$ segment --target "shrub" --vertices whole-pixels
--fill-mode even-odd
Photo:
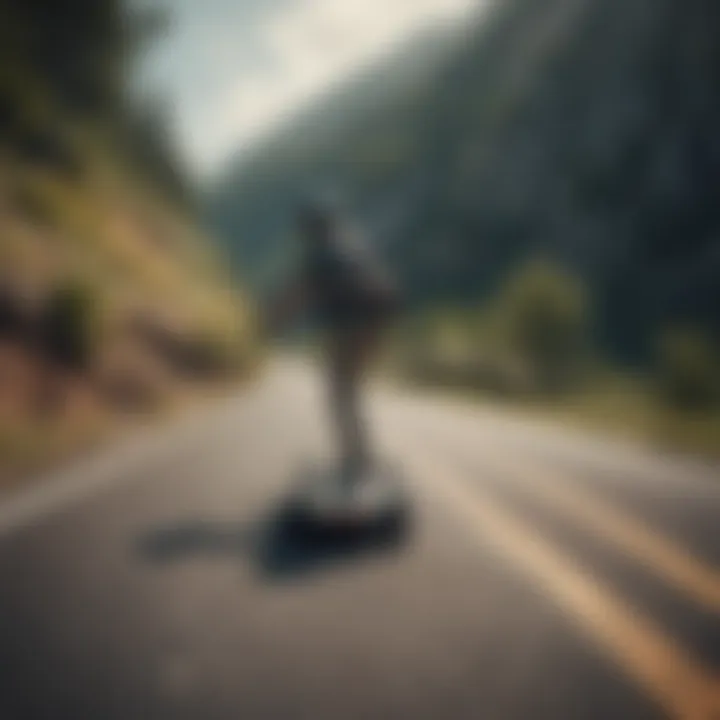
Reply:
[[[665,331],[660,338],[658,345],[656,376],[656,386],[661,400],[671,408],[686,411],[706,411],[720,405],[720,353],[707,334],[698,329],[692,328],[674,327]]]
[[[15,338],[24,337],[30,323],[28,310],[20,293],[8,284],[0,281],[0,337],[13,337]]]
[[[496,326],[495,333],[507,347],[508,351],[527,367],[538,389],[548,391],[564,389],[577,373],[582,361],[586,357],[588,330],[588,298],[582,283],[564,270],[544,262],[532,262],[519,270],[510,280],[500,296],[494,317]]]
[[[58,285],[47,297],[41,316],[39,326],[39,338],[42,351],[47,359],[70,370],[79,371],[87,369],[92,362],[96,343],[96,323],[97,297],[89,286],[77,280],[66,280]]]

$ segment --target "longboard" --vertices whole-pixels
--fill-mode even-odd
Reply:
[[[356,483],[350,484],[343,483],[336,469],[311,468],[306,474],[303,481],[293,494],[289,506],[289,519],[298,529],[325,534],[352,534],[363,533],[383,535],[389,538],[399,538],[407,529],[410,512],[410,504],[400,470],[384,462],[377,465],[363,478]]]

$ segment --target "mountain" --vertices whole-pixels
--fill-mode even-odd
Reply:
[[[513,266],[531,256],[542,256],[569,265],[586,281],[596,299],[599,336],[608,349],[628,359],[643,359],[661,326],[681,319],[720,329],[720,207],[716,197],[720,183],[720,47],[720,6],[709,0],[508,0],[495,5],[475,27],[442,44],[443,52],[425,53],[420,45],[408,48],[403,59],[327,98],[301,121],[291,124],[261,145],[250,158],[239,158],[212,186],[204,199],[207,214],[248,274],[262,277],[281,260],[289,204],[310,184],[324,181],[347,189],[363,217],[386,243],[417,304],[481,299],[491,294]],[[410,68],[421,58],[426,59],[410,83],[396,67]]]
[[[282,250],[291,213],[305,193],[315,188],[326,189],[328,185],[339,186],[359,197],[361,174],[371,183],[372,165],[393,160],[380,155],[401,151],[403,130],[398,119],[389,117],[399,98],[406,98],[420,91],[454,55],[457,34],[435,31],[415,38],[399,52],[370,65],[347,82],[334,87],[320,101],[287,120],[277,129],[246,152],[231,159],[205,193],[204,206],[208,222],[225,241],[245,282],[260,286]]]

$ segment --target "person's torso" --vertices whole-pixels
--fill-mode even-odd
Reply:
[[[315,310],[324,318],[330,320],[362,315],[376,308],[394,293],[393,283],[387,269],[363,238],[349,233],[338,233],[308,254],[306,269],[312,294],[315,299]]]

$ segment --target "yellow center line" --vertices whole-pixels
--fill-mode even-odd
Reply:
[[[540,535],[525,525],[479,486],[469,484],[445,465],[439,463],[413,443],[412,450],[404,453],[412,465],[411,475],[433,494],[453,507],[454,511],[466,519],[469,527],[481,541],[528,574],[544,589],[549,599],[562,608],[583,632],[591,638],[672,717],[684,720],[720,720],[720,683],[669,636],[598,582],[589,571],[577,566]]]
[[[523,492],[532,496],[553,510],[565,516],[588,531],[615,545],[638,560],[667,582],[676,587],[712,612],[720,613],[720,573],[703,563],[660,533],[640,520],[635,519],[612,504],[606,502],[594,493],[581,488],[571,477],[542,466],[517,461],[514,457],[499,458],[487,453],[483,456],[483,464],[502,474],[503,478],[522,485]]]

